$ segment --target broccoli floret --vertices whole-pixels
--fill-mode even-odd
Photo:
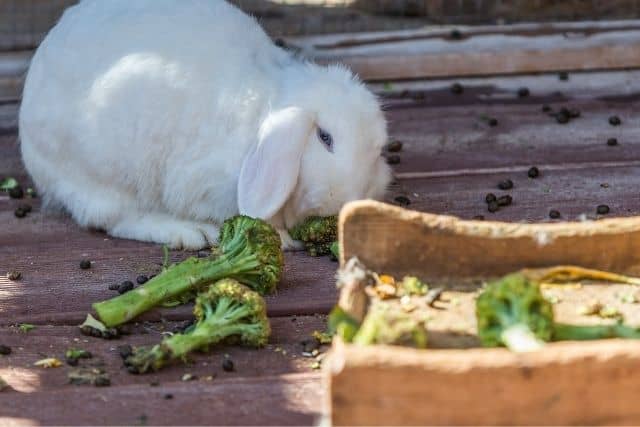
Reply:
[[[339,242],[335,241],[330,245],[331,259],[334,261],[339,261],[340,257],[340,251]]]
[[[291,237],[296,240],[303,242],[308,253],[312,256],[319,256],[328,255],[332,253],[331,249],[332,245],[337,239],[337,216],[322,217],[314,216],[306,219],[301,223],[289,230]]]
[[[262,297],[256,292],[232,279],[224,279],[208,287],[207,291],[200,293],[196,299],[194,311],[196,322],[186,333],[173,335],[165,339],[159,344],[152,347],[138,347],[125,360],[125,364],[131,373],[145,373],[151,371],[157,371],[170,362],[177,359],[185,359],[189,353],[198,350],[206,350],[211,346],[231,338],[243,345],[254,347],[260,347],[266,344],[270,335],[270,326],[266,311],[266,306]]]
[[[370,306],[369,310],[360,328],[353,338],[353,343],[360,345],[370,345],[377,344],[410,346],[418,348],[426,348],[427,342],[427,335],[425,319],[417,319],[416,316],[390,304],[381,303],[377,303]]]
[[[261,294],[265,294],[273,291],[280,279],[284,263],[280,237],[276,230],[264,221],[243,216],[237,216],[225,221],[219,239],[220,243],[212,257],[203,259],[193,257],[167,268],[161,273],[138,288],[112,299],[94,304],[93,307],[104,324],[109,327],[124,323],[144,312],[166,301],[174,301],[178,297],[187,293],[197,291],[218,280],[225,278],[232,278],[249,286]]]
[[[529,351],[539,349],[545,342],[567,340],[587,340],[613,338],[640,338],[640,330],[620,324],[587,326],[560,324],[555,322],[552,304],[543,297],[538,281],[541,276],[533,270],[525,271],[508,275],[487,285],[476,301],[476,311],[478,336],[483,346],[488,347],[505,346],[514,351]],[[602,279],[604,272],[568,266],[555,269],[545,270],[544,279],[548,280],[561,278]]]
[[[489,284],[479,296],[476,302],[476,311],[478,335],[483,346],[487,347],[506,346],[515,351],[523,351],[532,350],[542,347],[542,342],[551,340],[553,332],[553,309],[551,304],[545,299],[536,283],[532,282],[523,274],[515,273]]]

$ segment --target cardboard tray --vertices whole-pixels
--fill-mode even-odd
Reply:
[[[336,341],[325,367],[329,410],[333,425],[496,425],[500,424],[537,425],[565,425],[640,424],[640,404],[635,400],[640,394],[640,379],[635,374],[640,368],[640,341],[604,340],[590,342],[549,344],[543,351],[527,354],[515,354],[503,349],[443,349],[421,350],[389,346],[359,347]],[[460,220],[456,218],[415,212],[371,201],[360,201],[345,206],[340,216],[341,263],[355,255],[370,269],[399,277],[409,274],[428,280],[461,281],[481,277],[493,277],[524,268],[571,264],[637,275],[640,265],[640,218],[615,219],[577,223],[523,224]]]

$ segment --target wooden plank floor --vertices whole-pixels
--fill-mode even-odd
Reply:
[[[132,334],[112,342],[80,336],[77,326],[94,301],[110,297],[109,284],[158,270],[162,256],[160,246],[110,238],[102,233],[80,229],[67,218],[42,211],[36,198],[33,212],[25,219],[16,219],[12,213],[19,202],[0,194],[0,319],[0,343],[12,346],[13,354],[0,358],[0,376],[10,384],[10,390],[0,393],[0,423],[18,425],[51,424],[313,424],[322,414],[323,392],[319,374],[310,367],[315,359],[303,358],[299,342],[324,326],[324,316],[335,301],[334,277],[336,264],[297,253],[287,255],[285,278],[277,293],[267,299],[275,333],[270,347],[259,351],[227,347],[196,357],[191,365],[177,365],[150,376],[131,376],[122,369],[115,347],[122,344],[146,344],[158,341],[161,333],[190,318],[190,307],[152,312],[136,325]],[[632,72],[572,75],[569,84],[551,76],[527,76],[464,80],[465,94],[457,96],[448,91],[451,81],[408,82],[374,86],[384,96],[391,135],[405,143],[396,170],[397,178],[387,198],[392,203],[400,194],[411,199],[410,208],[471,218],[477,215],[508,221],[547,221],[549,209],[559,209],[563,220],[596,219],[596,205],[609,204],[613,217],[640,213],[640,123],[636,93],[640,93],[640,79]],[[69,366],[47,370],[32,366],[41,357],[60,356],[71,346],[93,351],[94,361],[110,373],[112,384],[108,389],[68,385],[66,378]],[[20,160],[16,129],[17,103],[0,104],[0,176],[16,176],[26,186],[30,184]],[[563,106],[578,109],[582,116],[563,126],[540,110],[544,102],[557,109]],[[514,204],[490,215],[483,200],[487,192],[511,194]],[[236,373],[224,373],[220,366],[223,355],[228,353],[236,363]],[[504,193],[495,188],[499,180],[513,179],[515,188]],[[95,261],[91,271],[79,270],[78,261],[85,256]],[[11,283],[3,273],[12,270],[22,271],[23,280]],[[37,324],[33,332],[21,333],[14,325],[21,322]],[[527,177],[527,169],[534,164],[540,168],[541,176],[535,180]],[[513,88],[530,86],[531,96],[519,99]],[[611,126],[607,121],[612,114],[621,117],[622,126]],[[198,380],[183,383],[180,378],[187,372],[198,376]],[[172,258],[179,261],[190,254],[174,250]],[[486,118],[496,117],[499,126],[489,127]],[[616,137],[620,143],[613,147],[606,144],[607,139]]]

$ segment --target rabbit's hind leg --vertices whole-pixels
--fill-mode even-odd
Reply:
[[[115,237],[165,244],[172,248],[178,248],[194,250],[205,248],[216,241],[218,234],[219,228],[213,224],[182,220],[160,213],[132,213],[125,216],[107,231]]]

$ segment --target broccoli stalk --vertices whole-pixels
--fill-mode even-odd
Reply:
[[[220,243],[214,255],[208,259],[190,258],[180,263],[171,266],[139,288],[109,300],[94,304],[93,308],[106,326],[111,327],[124,323],[165,301],[173,300],[186,293],[199,290],[216,281],[225,278],[233,278],[263,294],[273,291],[280,278],[283,266],[283,257],[280,238],[277,232],[264,221],[243,216],[237,216],[226,221],[222,228],[219,239]]]
[[[180,359],[184,360],[189,353],[198,350],[206,350],[211,346],[231,338],[237,338],[241,344],[254,347],[261,347],[267,343],[270,333],[270,327],[266,312],[265,302],[259,294],[236,281],[232,279],[224,279],[210,286],[208,290],[197,295],[194,313],[197,322],[185,334],[175,334],[152,347],[138,347],[125,360],[125,364],[131,373],[143,373],[159,370],[173,360]]]
[[[322,217],[314,216],[306,219],[301,223],[289,230],[291,237],[296,240],[303,242],[308,253],[312,256],[318,256],[329,255],[333,253],[332,246],[337,238],[337,216]]]
[[[552,304],[544,298],[537,281],[541,276],[527,271],[511,274],[489,284],[476,300],[476,314],[478,326],[478,335],[483,346],[488,347],[505,346],[514,351],[521,352],[535,350],[541,348],[544,342],[566,340],[588,340],[612,338],[640,338],[640,331],[624,325],[588,326],[568,325],[555,322]],[[602,272],[571,267],[563,267],[554,271],[566,278],[569,271],[580,272],[579,278],[602,278]],[[545,280],[556,279],[554,276],[545,275]]]

